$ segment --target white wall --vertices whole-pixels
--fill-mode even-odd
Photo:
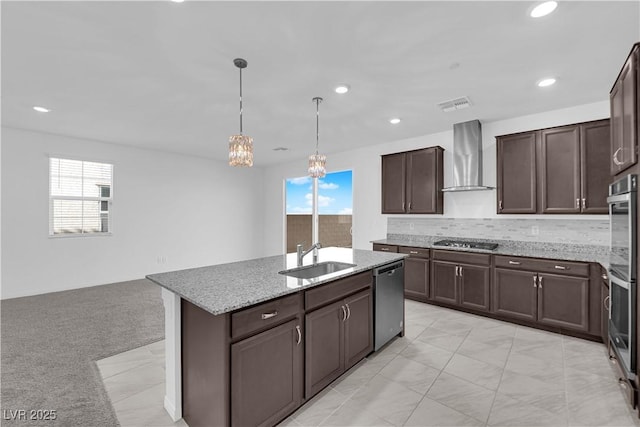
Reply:
[[[1,189],[3,199],[1,208],[2,279],[1,298],[10,298],[141,278],[151,273],[240,260],[262,256],[263,169],[230,168],[226,163],[157,151],[143,150],[117,145],[12,129],[2,128]],[[48,155],[108,162],[114,164],[112,236],[48,238]],[[158,263],[158,256],[166,257],[166,263]]]
[[[381,171],[380,155],[438,145],[444,147],[444,187],[453,184],[452,166],[453,130],[336,153],[327,154],[328,171],[353,170],[353,247],[361,249],[371,249],[370,241],[386,237],[386,215],[380,214],[381,197],[380,193]],[[496,149],[495,136],[560,125],[600,119],[609,117],[609,101],[604,101],[569,108],[493,122],[481,120],[483,132],[483,184],[496,187]],[[283,179],[306,175],[306,158],[296,161],[267,168],[265,172],[265,193],[269,194],[265,207],[265,236],[265,254],[281,254],[283,247]],[[444,193],[444,217],[473,218],[496,218],[495,205],[496,190],[490,191]],[[602,217],[586,216],[554,215],[553,218],[572,218],[585,220]],[[509,215],[510,218],[524,217]]]

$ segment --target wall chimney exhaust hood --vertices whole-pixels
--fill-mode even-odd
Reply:
[[[453,159],[453,176],[454,182],[452,187],[442,188],[443,192],[492,190],[494,187],[482,186],[482,141],[481,124],[479,120],[474,120],[466,122],[454,124]]]

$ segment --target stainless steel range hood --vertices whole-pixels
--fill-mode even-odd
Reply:
[[[442,192],[470,191],[491,190],[495,187],[482,186],[482,141],[481,124],[479,120],[474,120],[466,122],[454,124],[453,159],[453,176],[454,182],[452,187],[443,188]]]

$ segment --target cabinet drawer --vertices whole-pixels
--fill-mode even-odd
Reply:
[[[429,258],[430,254],[430,250],[427,248],[411,247],[399,246],[398,248],[398,252],[400,253],[409,254],[412,256],[420,257],[425,258]]]
[[[486,265],[490,265],[491,261],[491,254],[480,254],[476,253],[460,252],[437,250],[433,250],[431,254],[433,260],[441,260],[453,262],[471,264]]]
[[[398,246],[394,245],[379,244],[375,243],[373,245],[373,250],[376,251],[380,251],[397,253],[398,251]]]
[[[565,261],[518,257],[500,256],[495,256],[495,266],[500,267],[541,272],[562,274],[587,277],[589,274],[589,265],[585,263]]]
[[[301,293],[300,293],[270,301],[236,312],[231,315],[231,335],[232,339],[249,334],[279,323],[287,318],[297,315],[302,309]]]
[[[359,290],[370,287],[372,283],[372,272],[369,271],[361,273],[323,285],[305,292],[305,309],[310,310],[321,306],[336,300],[341,299]]]

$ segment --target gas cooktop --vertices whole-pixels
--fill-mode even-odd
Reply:
[[[456,241],[458,240],[442,240],[434,243],[434,246],[440,246],[456,248],[473,249],[491,251],[495,250],[498,246],[496,243],[482,242]]]

